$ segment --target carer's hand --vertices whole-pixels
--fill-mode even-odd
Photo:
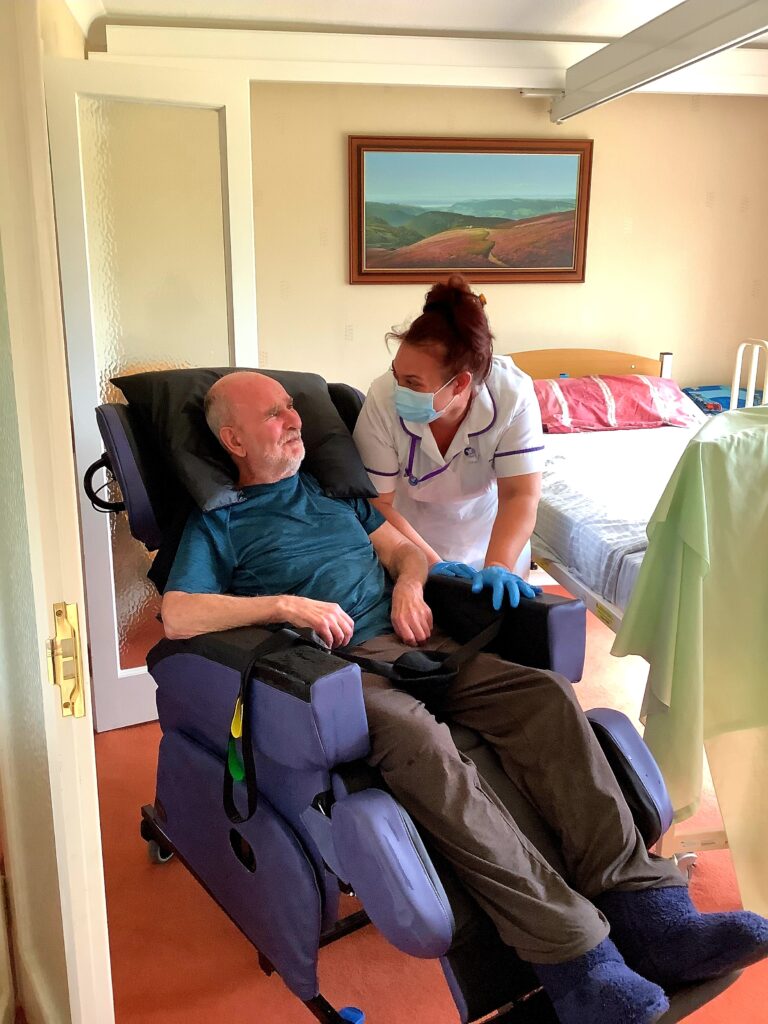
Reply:
[[[485,587],[492,587],[492,602],[494,610],[500,610],[506,593],[511,607],[515,608],[519,606],[521,596],[531,599],[542,593],[542,589],[529,584],[520,577],[503,567],[494,565],[486,567],[479,571],[472,584],[472,593],[478,593]]]
[[[283,620],[300,627],[309,627],[318,635],[329,648],[345,646],[351,641],[354,630],[354,621],[338,604],[318,601],[298,596],[287,595],[282,598],[281,616]]]
[[[440,576],[447,576],[472,580],[477,576],[477,570],[465,563],[453,561],[441,561],[432,565],[429,570],[429,575]]]
[[[420,583],[405,581],[397,581],[394,587],[392,597],[392,609],[391,620],[396,634],[404,643],[415,646],[425,642],[431,635],[433,626],[432,611],[423,599],[423,588]]]

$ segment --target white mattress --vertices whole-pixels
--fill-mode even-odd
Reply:
[[[554,557],[595,592],[622,609],[626,607],[647,543],[646,525],[688,441],[699,428],[698,424],[692,428],[665,427],[642,430],[594,432],[545,436],[546,462],[543,477],[543,489],[533,541],[534,555]]]

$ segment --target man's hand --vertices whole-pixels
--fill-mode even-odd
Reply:
[[[280,619],[298,627],[308,627],[315,631],[329,648],[345,646],[351,641],[354,630],[354,621],[338,604],[319,601],[297,596],[285,595],[278,598]]]
[[[396,633],[404,643],[415,646],[425,642],[431,635],[433,626],[432,611],[423,599],[423,585],[415,581],[399,580],[394,586],[392,598],[392,611],[391,620]]]
[[[415,646],[427,640],[432,633],[432,613],[423,598],[423,587],[427,577],[427,558],[421,549],[403,536],[389,523],[385,523],[370,535],[371,542],[384,567],[395,582],[392,597],[391,619],[395,632],[404,643]]]

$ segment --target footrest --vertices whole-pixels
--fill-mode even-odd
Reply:
[[[700,984],[680,991],[670,997],[670,1009],[656,1024],[675,1024],[684,1020],[701,1007],[713,1000],[730,987],[740,976],[742,972],[738,971],[724,977]]]

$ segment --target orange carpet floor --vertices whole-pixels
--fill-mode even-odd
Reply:
[[[313,1018],[275,976],[268,978],[260,972],[253,947],[177,861],[159,867],[150,863],[139,833],[140,805],[153,800],[159,727],[153,724],[99,735],[96,739],[109,927],[117,1024],[311,1024]],[[395,950],[370,926],[321,950],[320,977],[322,993],[337,1007],[349,1004],[363,1007],[369,1024],[458,1024],[458,1017],[437,961],[419,961]],[[614,634],[590,615],[585,681],[576,688],[584,707],[607,706],[619,708],[636,720],[644,688],[645,664],[639,659],[614,659],[608,654]],[[686,1019],[692,1024],[765,1024],[768,1020],[768,962],[750,969],[720,997]],[[690,889],[701,910],[727,910],[741,905],[728,851],[701,853]],[[695,820],[684,826],[708,825],[717,820],[716,802],[710,792]]]

